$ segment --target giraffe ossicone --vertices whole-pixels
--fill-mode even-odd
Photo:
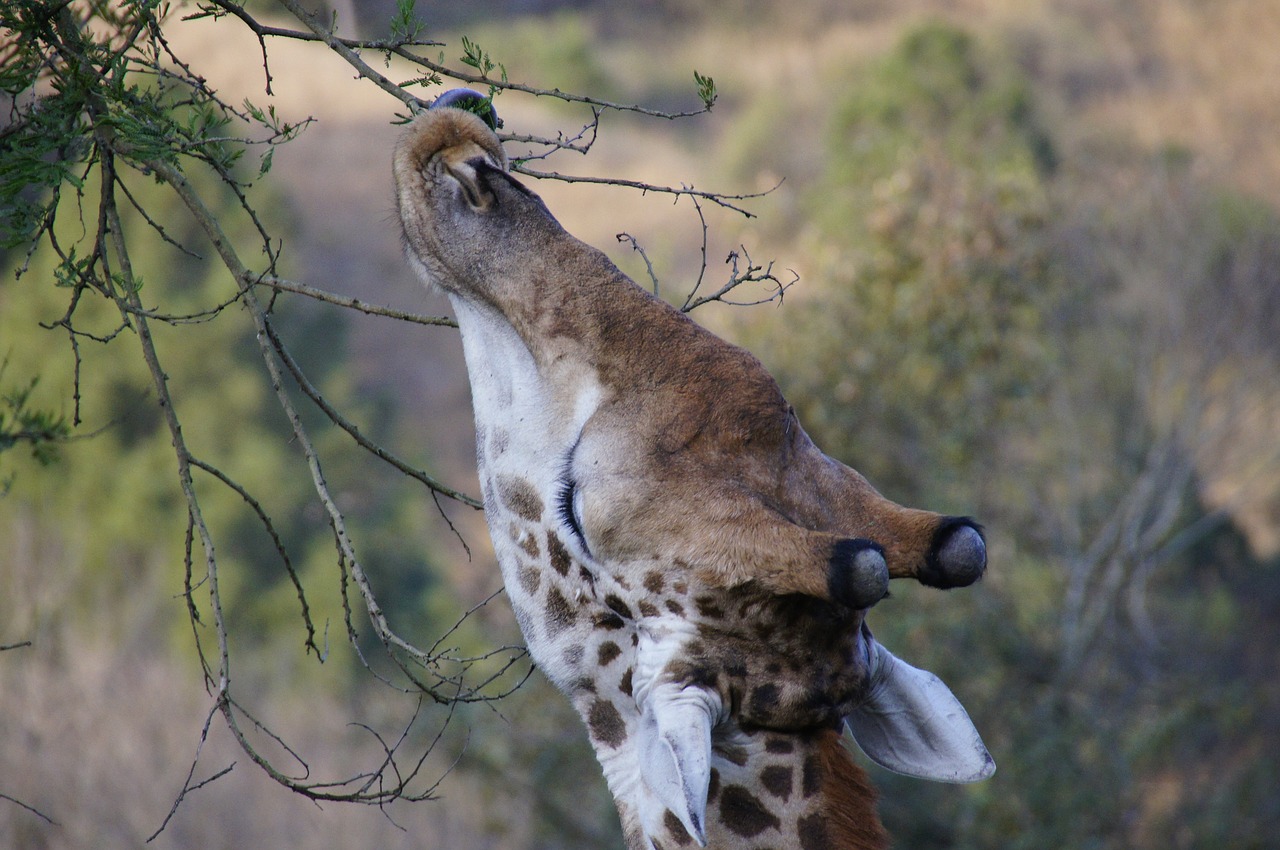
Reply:
[[[865,612],[884,596],[889,578],[913,578],[936,587],[967,586],[986,569],[986,547],[980,527],[970,519],[905,508],[884,498],[857,472],[827,457],[810,441],[767,371],[750,353],[724,342],[626,278],[603,254],[567,234],[540,199],[513,176],[490,117],[453,107],[473,100],[458,94],[416,119],[395,149],[394,167],[407,259],[424,281],[448,294],[459,322],[476,415],[477,463],[489,528],[510,601],[533,659],[580,714],[618,809],[628,850],[670,850],[685,847],[873,850],[887,845],[871,786],[839,740],[845,725],[872,759],[893,770],[948,782],[988,777],[995,766],[959,702],[937,678],[895,659],[866,629]]]

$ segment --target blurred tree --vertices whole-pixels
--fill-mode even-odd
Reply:
[[[781,381],[800,397],[803,418],[827,446],[905,502],[929,497],[955,509],[976,510],[1000,499],[1000,467],[978,470],[1002,447],[1007,448],[1038,410],[1056,352],[1045,335],[1048,324],[1072,303],[1066,277],[1052,264],[1046,230],[1050,204],[1045,181],[1052,164],[1051,146],[1029,107],[1030,93],[1009,67],[990,66],[967,34],[936,24],[909,34],[896,52],[868,70],[833,111],[826,170],[811,193],[812,255],[817,263],[803,303],[793,303],[793,321],[817,331],[760,344],[777,363]],[[891,373],[894,391],[885,393],[883,383]],[[817,340],[822,354],[807,348]]]
[[[1250,638],[1239,623],[1274,620],[1276,565],[1257,561],[1231,540],[1233,514],[1273,481],[1277,468],[1277,265],[1266,259],[1280,241],[1280,221],[1255,205],[1205,189],[1176,158],[1116,158],[1084,175],[1059,152],[1035,110],[1032,88],[1003,54],[949,25],[928,24],[908,33],[891,53],[855,71],[832,115],[824,169],[810,190],[805,251],[811,263],[804,290],[788,302],[788,322],[805,333],[751,334],[752,346],[773,369],[817,442],[863,471],[892,498],[981,516],[993,537],[993,569],[981,590],[944,596],[904,586],[870,618],[880,638],[927,668],[960,682],[1001,768],[990,784],[962,790],[920,785],[880,773],[887,826],[901,844],[917,848],[1160,847],[1263,846],[1280,824],[1278,807],[1252,793],[1253,782],[1277,783],[1277,767],[1246,755],[1273,745],[1279,700],[1268,686],[1241,692],[1236,655]],[[1205,599],[1213,599],[1216,640],[1204,641]],[[1207,481],[1228,494],[1209,505]],[[1238,583],[1247,575],[1260,594],[1253,596]],[[1248,451],[1232,448],[1248,432]],[[1273,658],[1262,681],[1276,678]]]

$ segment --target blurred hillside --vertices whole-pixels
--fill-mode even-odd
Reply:
[[[444,41],[473,37],[519,81],[663,107],[690,105],[693,69],[715,77],[722,97],[710,117],[678,123],[609,117],[588,157],[558,154],[547,169],[769,194],[751,205],[756,219],[707,208],[709,282],[727,275],[719,260],[739,246],[801,276],[781,307],[701,307],[694,317],[759,353],[818,442],[900,501],[979,516],[991,536],[991,575],[979,587],[946,595],[900,586],[870,619],[880,639],[912,663],[940,673],[967,705],[1001,767],[990,783],[955,789],[874,773],[898,847],[926,848],[1266,848],[1280,829],[1280,658],[1280,199],[1280,0],[1177,2],[952,0],[644,1],[619,12],[611,3],[512,1],[422,4],[418,12]],[[141,377],[97,353],[85,361],[87,428],[102,434],[64,446],[53,467],[1,454],[0,546],[0,643],[33,642],[0,654],[0,841],[13,848],[139,847],[164,819],[194,755],[207,706],[181,598],[183,521],[164,436]],[[188,798],[152,847],[618,847],[616,819],[575,717],[537,676],[508,700],[453,716],[429,770],[445,777],[438,800],[377,810],[308,805],[259,775],[222,734],[211,739],[196,775],[236,769]],[[261,716],[324,757],[316,772],[345,776],[379,758],[379,745],[352,722],[393,734],[412,711],[357,666],[343,639],[323,520],[290,482],[303,474],[248,367],[247,339],[221,319],[164,343],[194,392],[182,401],[218,458],[274,503],[331,628],[332,657],[322,668],[304,656],[293,590],[232,498],[218,516],[235,537],[234,604]],[[447,302],[423,292],[401,258],[389,167],[394,104],[315,51],[285,43],[271,49],[277,108],[318,122],[276,156],[269,186],[271,216],[291,224],[283,253],[290,276],[318,287],[426,314],[447,313]],[[470,404],[456,333],[290,303],[289,337],[329,392],[396,449],[474,494]],[[449,508],[469,555],[424,495],[374,465],[355,461],[332,471],[353,520],[379,544],[365,557],[393,616],[409,635],[429,641],[500,585],[479,513]],[[687,201],[543,180],[534,186],[565,225],[645,284],[645,263],[615,236],[627,232],[646,249],[667,298],[680,299],[700,271],[702,226]],[[0,287],[0,351],[15,375],[42,374],[37,397],[66,410],[72,387],[65,337],[36,327],[58,317],[59,297],[33,296],[7,272]],[[256,40],[224,22],[198,22],[171,33],[230,100],[263,93]],[[589,114],[504,93],[496,102],[510,132],[575,132]],[[192,261],[153,257],[147,284],[214,299],[227,283]],[[501,598],[483,609],[458,641],[483,649],[519,639]],[[363,32],[380,33],[395,4],[354,0],[331,5]],[[53,825],[7,800],[11,796],[49,814]],[[445,719],[429,711],[420,736]]]

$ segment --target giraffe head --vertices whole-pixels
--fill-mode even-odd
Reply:
[[[941,588],[971,585],[987,567],[982,529],[972,520],[903,507],[883,497],[857,472],[823,454],[811,441],[765,368],[750,354],[715,337],[629,280],[600,253],[565,233],[540,199],[511,175],[499,141],[485,119],[445,104],[419,117],[396,148],[395,173],[407,255],[425,281],[446,291],[458,315],[476,409],[478,467],[490,531],[516,615],[534,660],[580,711],[616,801],[631,850],[699,843],[723,847],[872,847],[817,835],[853,794],[857,770],[830,733],[847,725],[870,757],[904,774],[967,782],[990,775],[993,764],[960,704],[937,678],[897,660],[872,638],[864,616],[885,594],[889,578],[911,578]]]

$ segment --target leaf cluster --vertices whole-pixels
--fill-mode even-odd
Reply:
[[[39,464],[46,467],[57,459],[57,445],[67,439],[71,431],[71,427],[65,416],[31,405],[32,396],[39,382],[39,377],[34,377],[26,384],[15,389],[4,389],[0,383],[0,454],[21,444],[29,445],[33,459]],[[0,483],[0,496],[7,492],[13,482],[11,478]],[[0,364],[0,381],[2,381],[8,364],[7,360]]]

